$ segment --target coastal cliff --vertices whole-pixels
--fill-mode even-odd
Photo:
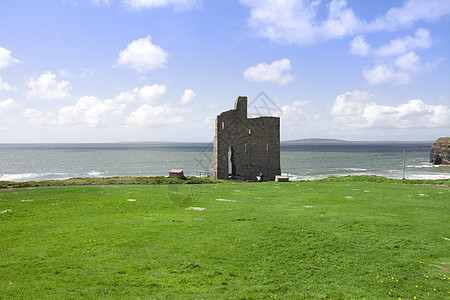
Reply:
[[[442,137],[435,141],[435,142],[431,148],[430,155],[430,163],[432,163],[435,165],[446,164],[450,164],[450,137]]]

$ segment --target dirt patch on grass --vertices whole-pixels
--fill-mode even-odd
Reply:
[[[432,266],[436,267],[445,272],[448,272],[450,269],[448,265],[449,265],[449,263],[441,262],[437,263],[439,264],[430,264],[430,266]]]

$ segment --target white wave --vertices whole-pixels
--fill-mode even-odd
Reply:
[[[450,179],[450,174],[422,174],[424,175],[413,174],[415,175],[407,176],[407,179],[430,179],[434,180],[439,179]]]
[[[88,175],[91,176],[99,176],[104,174],[103,172],[97,171],[92,171],[88,172]]]
[[[327,178],[332,176],[330,175],[318,175],[316,176],[296,176],[294,180],[294,178],[289,178],[290,181],[310,181],[322,179]]]
[[[285,176],[289,177],[289,181],[295,181],[302,180],[298,178],[298,176],[291,173],[285,172],[287,173],[283,173],[283,172],[279,175],[284,176]]]
[[[0,175],[0,181],[24,181],[33,179],[41,176],[41,174],[35,173],[25,173],[23,174],[6,174]]]
[[[407,168],[431,168],[435,167],[431,164],[423,164],[419,165],[407,165]]]
[[[358,172],[363,172],[368,171],[368,169],[362,168],[343,168],[343,170],[353,171]]]
[[[19,174],[6,174],[0,175],[0,181],[10,181],[17,182],[39,180],[51,180],[56,179],[61,180],[71,178],[67,175],[69,174],[59,173],[23,173]]]
[[[332,177],[343,177],[351,175],[367,175],[380,176],[393,179],[402,179],[402,176],[399,170],[389,170],[388,173],[399,173],[397,174],[391,174],[383,173],[385,174],[379,173],[381,174],[370,173],[348,174],[333,174],[327,175],[305,176],[298,176],[294,179],[290,179],[290,181],[312,181]],[[422,179],[426,180],[443,179],[450,179],[450,173],[442,174],[409,174],[407,171],[406,176],[407,179]]]
[[[442,165],[432,165],[433,168],[441,168],[445,169],[446,168],[450,168],[450,165],[440,164]]]

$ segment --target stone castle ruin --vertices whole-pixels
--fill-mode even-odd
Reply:
[[[222,179],[255,180],[262,172],[264,180],[274,180],[276,175],[280,175],[280,117],[267,117],[247,118],[247,97],[239,96],[236,101],[234,109],[223,112],[216,117],[212,167],[211,178]]]

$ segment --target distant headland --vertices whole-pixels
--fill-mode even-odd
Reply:
[[[337,139],[315,138],[305,138],[307,139],[302,139],[290,140],[280,141],[283,143],[289,143],[310,144],[347,144],[358,143],[375,144],[386,143],[391,144],[412,143],[422,143],[433,144],[433,141],[352,141]]]
[[[315,138],[308,138],[306,139],[302,139],[283,141],[285,143],[350,143],[350,141],[343,140],[339,139],[333,139]]]

